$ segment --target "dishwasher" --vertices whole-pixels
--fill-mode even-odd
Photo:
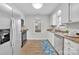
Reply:
[[[54,47],[56,51],[57,51],[59,55],[64,55],[64,37],[61,36],[57,34],[55,34],[54,41]]]

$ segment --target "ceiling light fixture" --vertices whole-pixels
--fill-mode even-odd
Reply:
[[[33,8],[38,9],[42,8],[43,4],[41,3],[34,3],[32,4]]]

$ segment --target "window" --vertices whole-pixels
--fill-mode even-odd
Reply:
[[[62,11],[60,10],[58,10],[57,15],[58,25],[56,26],[58,26],[62,25],[61,20],[62,22],[61,15]]]

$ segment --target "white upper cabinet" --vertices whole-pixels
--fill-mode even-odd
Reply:
[[[51,22],[50,20],[51,25],[62,25],[64,23],[68,23],[69,21],[69,4],[67,3],[61,3],[63,4],[59,4],[58,8],[57,6],[55,13],[54,11],[54,14],[51,15]]]
[[[78,22],[79,20],[79,3],[71,3],[70,6],[70,18],[71,22]]]
[[[61,3],[59,10],[61,10],[61,23],[63,24],[64,23],[68,23],[69,21],[68,17],[69,19],[69,8],[68,3],[63,3],[62,5]]]
[[[56,14],[52,14],[50,17],[50,25],[57,25],[57,15]]]
[[[79,22],[79,3],[69,3],[71,4],[64,3],[66,4],[61,4],[60,8],[58,8],[62,11],[61,18],[62,21],[60,22],[65,23],[66,23]]]
[[[6,4],[2,4],[4,3],[0,4],[0,29],[9,29],[10,27],[10,20],[12,15],[12,11],[11,7]]]

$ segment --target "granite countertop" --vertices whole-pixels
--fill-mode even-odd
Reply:
[[[79,44],[79,35],[70,36],[66,34],[65,36],[65,33],[54,31],[52,30],[54,29],[48,29],[50,30],[46,30],[53,33],[62,37],[70,40]]]
[[[54,33],[61,36],[65,38],[75,42],[78,43],[79,43],[79,36],[71,36],[65,35],[62,33]]]

